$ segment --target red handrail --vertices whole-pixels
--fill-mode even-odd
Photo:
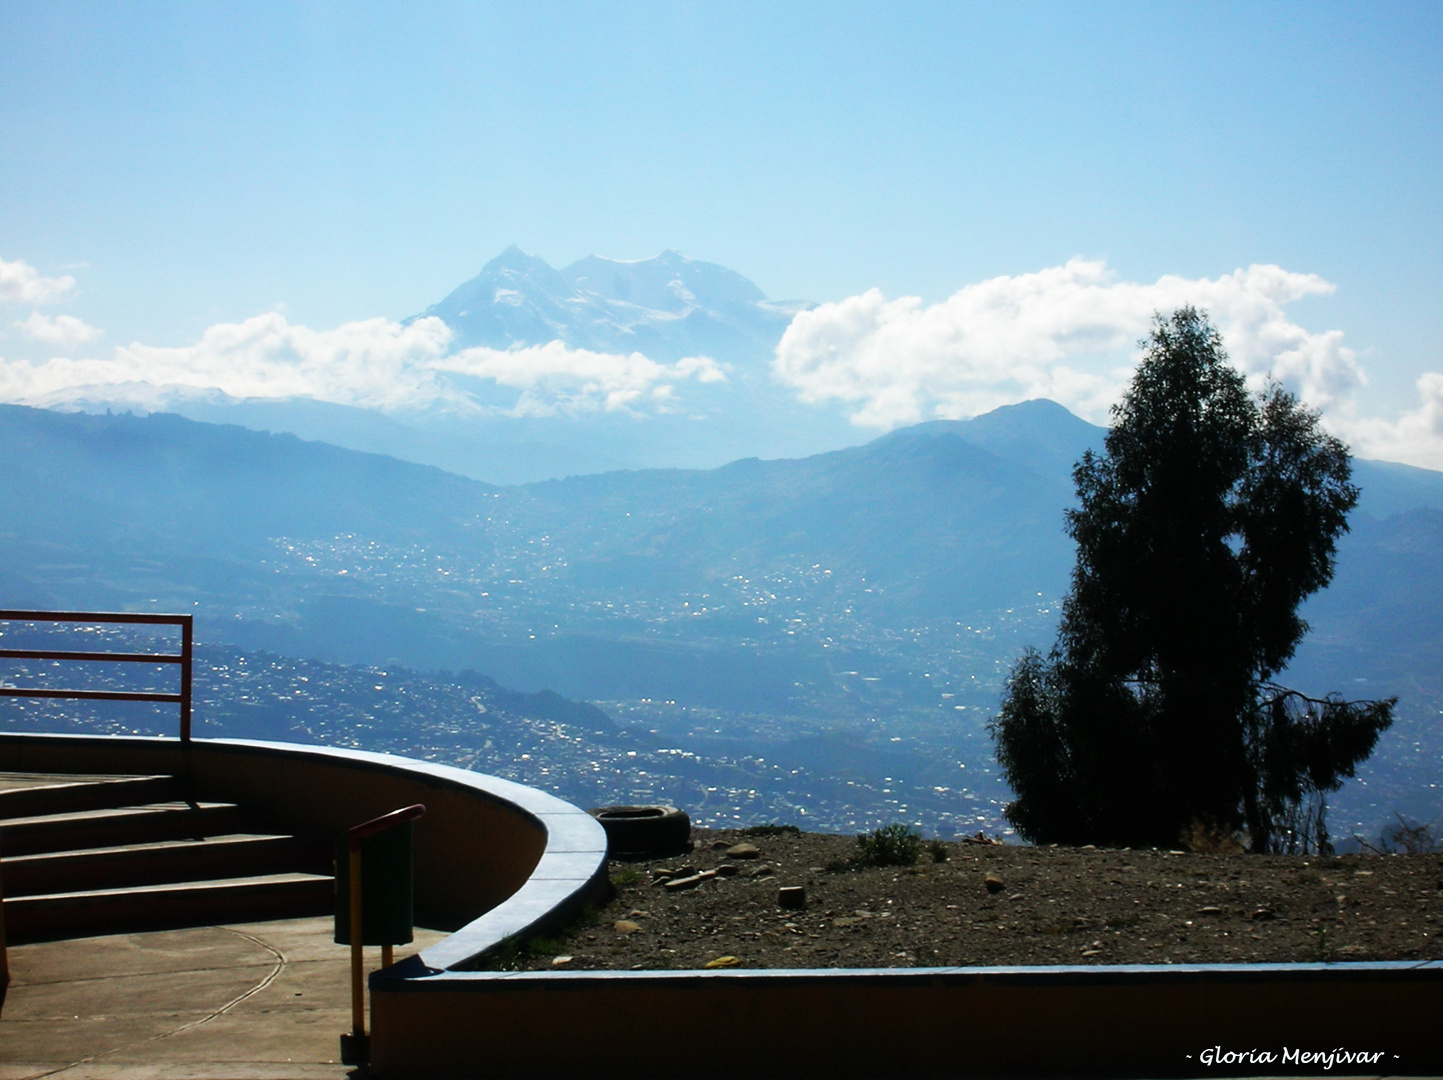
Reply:
[[[153,664],[173,663],[181,666],[181,687],[179,693],[140,691],[72,690],[34,687],[0,687],[0,697],[27,697],[56,699],[138,701],[178,703],[180,710],[180,740],[187,743],[191,738],[193,643],[193,614],[176,614],[0,610],[0,621],[94,623],[149,625],[174,625],[180,627],[182,635],[181,651],[177,653],[136,653],[0,648],[0,658],[149,663]]]
[[[348,897],[351,973],[352,1031],[341,1038],[342,1062],[348,1064],[364,1064],[368,1057],[368,1038],[365,1032],[363,930],[361,870],[362,839],[386,829],[416,820],[426,813],[425,804],[412,804],[351,827],[348,831]],[[382,967],[389,967],[393,960],[392,946],[385,943],[382,947]]]
[[[393,811],[352,827],[348,831],[349,850],[358,851],[363,838],[391,827],[415,820],[425,814],[427,807],[423,804],[414,804]]]

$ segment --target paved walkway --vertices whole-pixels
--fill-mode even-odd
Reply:
[[[54,1076],[72,1080],[342,1080],[350,1070],[338,1062],[339,1035],[350,1028],[349,950],[332,942],[332,919],[326,917],[82,939],[11,947],[9,955],[12,982],[0,1019],[0,1080],[18,1080]],[[415,945],[397,949],[398,959],[445,936],[417,929]],[[367,950],[368,970],[379,963],[379,949]]]

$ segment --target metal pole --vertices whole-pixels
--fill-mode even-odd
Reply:
[[[5,928],[3,887],[0,887],[0,1009],[2,1011],[10,979],[8,964],[8,954]]]
[[[189,742],[191,738],[192,682],[193,636],[193,615],[184,615],[182,620],[181,684],[180,721],[180,738],[182,742]]]
[[[363,1045],[365,1034],[363,960],[362,901],[361,882],[361,853],[359,843],[353,840],[349,846],[349,890],[352,1020],[353,1035],[358,1045]]]
[[[369,1058],[369,1045],[365,1032],[362,879],[361,845],[364,838],[391,827],[415,820],[427,812],[424,804],[413,804],[352,827],[347,833],[347,852],[350,949],[351,955],[352,1033],[341,1035],[341,1055],[343,1064],[365,1065]],[[383,963],[388,967],[393,959],[392,945],[383,945]]]

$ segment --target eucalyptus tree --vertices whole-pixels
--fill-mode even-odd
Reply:
[[[1029,649],[1014,667],[992,732],[1000,764],[1016,796],[1006,816],[1032,842],[1168,845],[1245,834],[1253,851],[1327,849],[1326,798],[1365,759],[1392,718],[1393,701],[1344,701],[1339,695],[1311,698],[1275,683],[1309,627],[1297,612],[1303,600],[1332,580],[1339,537],[1358,498],[1347,447],[1320,428],[1318,416],[1277,385],[1252,395],[1203,312],[1187,307],[1155,320],[1132,384],[1113,414],[1103,453],[1088,452],[1073,470],[1079,504],[1065,518],[1078,552],[1056,642],[1047,657]]]

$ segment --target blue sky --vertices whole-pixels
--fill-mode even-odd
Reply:
[[[306,327],[416,314],[513,242],[560,266],[589,252],[634,260],[670,247],[748,274],[772,297],[838,301],[873,290],[934,304],[977,282],[1057,268],[1076,256],[1103,262],[1120,281],[1150,283],[1165,275],[1210,280],[1256,263],[1321,277],[1336,290],[1290,300],[1288,315],[1311,332],[1342,331],[1368,381],[1353,394],[1360,413],[1389,419],[1418,406],[1417,378],[1443,369],[1443,160],[1443,4],[328,4],[46,4],[0,0],[0,257],[77,283],[49,310],[105,330],[104,343],[183,346],[214,325],[278,308]],[[4,309],[0,355],[27,356],[18,302]]]

